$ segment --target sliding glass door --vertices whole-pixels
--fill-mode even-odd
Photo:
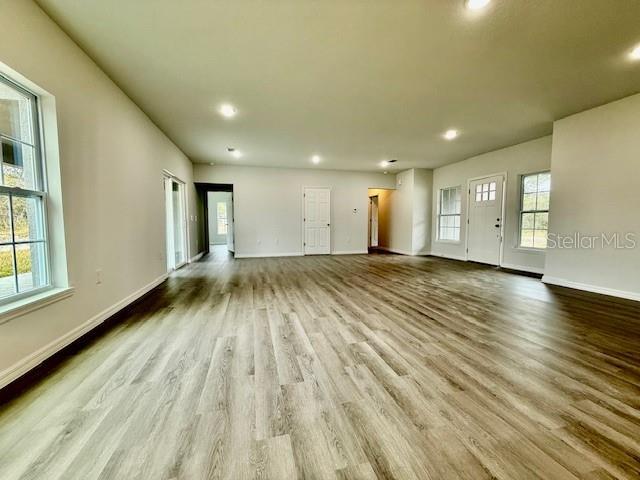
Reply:
[[[186,215],[185,184],[172,176],[166,175],[164,181],[166,220],[167,270],[171,271],[181,267],[187,262],[187,246]]]

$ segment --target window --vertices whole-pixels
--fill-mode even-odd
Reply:
[[[550,172],[543,172],[535,174],[522,176],[521,195],[520,236],[520,247],[543,249],[547,247],[549,204],[551,180],[551,176]]]
[[[477,202],[481,202],[492,201],[496,200],[496,192],[497,186],[496,182],[487,183],[476,185],[475,200]]]
[[[226,235],[228,226],[227,215],[227,206],[226,202],[217,202],[216,209],[217,207],[217,235]]]
[[[35,292],[49,286],[49,271],[46,219],[45,215],[47,195],[44,183],[43,165],[39,139],[39,118],[36,96],[0,75],[0,292],[0,303],[4,303]]]
[[[446,241],[460,241],[460,236],[461,199],[461,187],[452,187],[440,190],[438,222],[438,239]]]

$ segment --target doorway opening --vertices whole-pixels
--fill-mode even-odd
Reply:
[[[203,207],[204,229],[204,244],[206,253],[227,251],[231,255],[235,255],[235,239],[233,184],[196,183],[196,188]]]
[[[166,266],[168,272],[174,271],[183,266],[187,263],[187,247],[188,243],[185,187],[185,183],[167,172],[164,172],[164,179],[165,208],[166,242]]]
[[[391,249],[390,243],[391,201],[392,189],[376,189],[370,188],[368,191],[368,253],[375,253]]]

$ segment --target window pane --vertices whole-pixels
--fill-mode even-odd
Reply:
[[[484,192],[488,192],[489,190],[489,185],[490,184],[486,183],[482,185],[482,191]]]
[[[496,191],[496,182],[492,182],[491,181],[489,190],[492,191]]]
[[[546,248],[547,246],[547,230],[535,230],[534,245],[535,248]]]
[[[489,199],[489,193],[490,192],[486,191],[484,192],[483,192],[482,196],[482,200],[484,201],[488,201]]]
[[[482,185],[480,184],[476,186],[476,193],[481,193],[482,191]]]
[[[34,144],[33,137],[32,112],[32,99],[29,97],[1,81],[0,82],[0,133],[30,144]]]
[[[531,193],[533,194],[524,194],[523,197],[523,207],[522,205],[523,210],[527,211],[532,210],[536,210],[536,200],[537,194],[535,193]]]
[[[481,193],[476,193],[476,197],[475,201],[477,202],[481,202],[482,200],[482,193],[480,192]]]
[[[493,201],[494,200],[496,199],[496,191],[490,191],[489,194],[489,200]]]
[[[532,175],[524,177],[523,183],[524,187],[524,193],[528,193],[537,192],[538,182],[538,175]]]
[[[42,200],[37,197],[28,197],[12,196],[12,202],[14,223],[15,235],[15,241],[44,240],[44,232],[42,206]]]
[[[0,246],[0,298],[10,296],[16,293],[14,270],[13,248],[10,244],[9,246]]]
[[[542,192],[546,192],[550,191],[551,175],[550,173],[543,173],[539,175],[538,180],[538,191]]]
[[[544,193],[539,193],[537,199],[537,210],[548,210],[549,208],[549,199],[550,193],[548,192],[542,192]]]
[[[547,230],[548,228],[548,213],[536,213],[535,216],[535,229],[538,230]]]
[[[9,195],[0,195],[0,242],[12,242],[11,225],[11,218],[9,202]]]
[[[534,220],[535,222],[535,214],[533,213],[524,213],[526,214],[522,214],[522,229],[534,229],[535,227]]]
[[[23,292],[42,287],[47,285],[46,263],[45,250],[45,243],[16,244],[16,256],[18,271],[18,286],[19,292]]]
[[[17,187],[34,190],[38,190],[37,174],[36,163],[37,159],[34,147],[3,139],[2,142],[2,174],[3,184],[7,186]]]
[[[526,247],[533,247],[534,245],[534,230],[524,230],[524,228],[521,232],[521,246]]]

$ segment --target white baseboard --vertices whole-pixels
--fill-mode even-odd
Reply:
[[[542,279],[543,283],[565,287],[595,293],[611,296],[632,300],[640,301],[640,293],[620,290],[576,282],[552,276],[544,275]]]
[[[431,256],[435,256],[437,257],[455,260],[462,261],[467,261],[467,259],[465,256],[453,255],[449,255],[433,252],[431,252]]]
[[[189,259],[189,263],[191,263],[195,262],[201,258],[204,254],[204,252],[201,252],[196,255],[192,257]]]
[[[389,253],[393,253],[398,254],[410,256],[414,254],[410,251],[405,250],[401,249],[392,248],[379,246],[377,249],[389,252]]]
[[[351,255],[368,254],[368,250],[354,250],[352,251],[336,251],[332,252],[332,255]]]
[[[40,364],[44,361],[88,332],[122,309],[130,304],[166,280],[169,275],[165,274],[113,305],[104,310],[85,322],[64,335],[26,357],[12,366],[0,373],[0,388],[2,388],[20,377]]]
[[[288,252],[284,253],[268,253],[246,254],[240,254],[236,253],[235,256],[236,259],[247,258],[264,258],[285,257],[304,256],[303,252]]]
[[[504,268],[519,271],[538,274],[544,274],[544,269],[535,267],[519,265],[507,263],[502,263],[501,267]]]

